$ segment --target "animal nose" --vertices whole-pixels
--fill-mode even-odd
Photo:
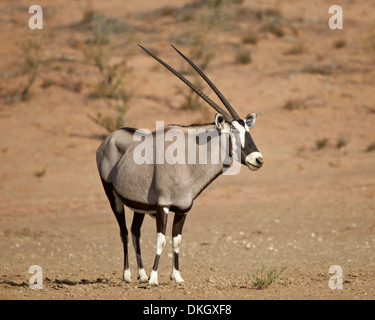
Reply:
[[[264,162],[264,161],[262,157],[258,157],[257,156],[256,161],[260,168],[263,164]]]
[[[261,153],[256,151],[249,154],[246,158],[246,164],[249,168],[250,170],[255,171],[259,169],[263,166],[264,161]]]

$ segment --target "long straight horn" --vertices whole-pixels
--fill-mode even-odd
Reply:
[[[188,62],[209,85],[225,106],[233,118],[237,120],[239,119],[239,117],[233,108],[229,103],[225,97],[223,95],[212,82],[192,61],[171,44],[172,47]]]
[[[142,48],[142,49],[156,60],[170,71],[175,75],[188,86],[195,92],[203,99],[212,107],[218,112],[223,115],[223,116],[227,122],[231,122],[233,119],[230,115],[213,101],[206,95],[202,92],[188,80],[174,69],[167,64],[163,61],[154,55],[149,51],[142,46],[138,44],[138,46]]]

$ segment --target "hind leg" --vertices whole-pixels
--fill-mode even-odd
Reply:
[[[134,212],[134,215],[132,224],[131,229],[133,246],[134,246],[136,257],[138,268],[138,274],[137,278],[139,279],[141,283],[143,282],[147,282],[148,278],[146,273],[144,269],[141,255],[140,242],[140,237],[141,233],[140,231],[144,218],[145,214]]]
[[[171,277],[171,279],[175,280],[175,282],[180,283],[184,281],[180,274],[179,267],[179,250],[181,242],[181,236],[183,227],[186,217],[186,213],[184,214],[179,214],[175,213],[174,218],[172,232],[172,239],[173,257]]]
[[[128,257],[128,231],[126,227],[125,213],[123,204],[116,194],[114,192],[112,184],[106,182],[102,179],[103,186],[106,194],[110,203],[113,212],[114,212],[115,216],[120,228],[120,235],[123,245],[124,259],[124,263],[123,280],[127,282],[131,282],[131,274],[129,266]]]

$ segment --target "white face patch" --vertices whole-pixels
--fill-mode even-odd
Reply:
[[[232,142],[232,156],[236,161],[241,162],[241,148],[243,148],[245,144],[245,136],[246,132],[244,128],[236,121],[232,121],[232,124],[237,131],[235,134],[232,129],[232,132],[230,133]]]
[[[241,143],[242,148],[244,147],[245,143],[245,135],[247,131],[246,131],[244,127],[240,125],[237,121],[232,121],[232,125],[238,130]],[[233,134],[232,135],[233,137]]]

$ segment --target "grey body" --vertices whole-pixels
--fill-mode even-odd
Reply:
[[[101,178],[108,183],[112,184],[116,193],[123,202],[133,209],[137,209],[142,212],[155,213],[157,206],[169,207],[171,211],[182,213],[189,212],[194,200],[208,184],[214,180],[222,172],[224,165],[220,158],[217,164],[211,164],[211,143],[219,143],[214,140],[220,138],[219,132],[213,139],[209,139],[204,146],[195,131],[189,133],[189,127],[171,125],[158,129],[166,132],[171,129],[181,130],[185,136],[185,150],[188,149],[187,142],[196,140],[196,164],[189,164],[187,152],[185,154],[185,164],[170,164],[166,161],[162,164],[138,164],[134,162],[134,150],[140,142],[133,141],[134,129],[128,128],[119,129],[106,138],[97,151],[97,164]],[[207,163],[200,164],[198,157],[200,150],[207,151]],[[207,130],[217,130],[215,124],[199,125],[199,129]],[[152,134],[154,140],[153,147],[154,160],[156,152],[155,130]],[[172,142],[165,141],[164,144],[165,150]],[[196,125],[192,129],[197,129]]]
[[[142,47],[149,54],[185,83],[212,107],[217,111],[214,124],[186,126],[170,125],[158,129],[154,132],[148,133],[147,137],[152,139],[152,157],[153,161],[144,163],[137,161],[136,151],[143,141],[136,139],[137,134],[143,135],[146,141],[146,136],[133,128],[123,128],[115,131],[106,138],[97,150],[96,159],[99,172],[105,191],[120,228],[120,235],[123,243],[124,257],[124,268],[123,279],[128,282],[132,280],[128,259],[128,231],[126,225],[124,205],[135,211],[131,227],[132,241],[136,254],[138,269],[138,278],[142,281],[154,285],[158,284],[157,270],[160,256],[166,242],[165,234],[169,210],[175,212],[172,229],[172,242],[173,254],[171,278],[177,282],[183,281],[179,271],[179,249],[181,241],[181,235],[187,212],[191,209],[195,198],[235,160],[256,172],[263,164],[262,156],[253,142],[249,130],[254,126],[256,119],[256,113],[248,114],[245,119],[241,119],[216,87],[198,67],[178,50],[173,47],[199,74],[210,86],[228,110],[229,114],[215,103],[180,74],[164,62]],[[145,214],[152,214],[156,219],[157,238],[156,243],[156,254],[153,267],[149,277],[144,270],[141,256],[140,243],[141,228]],[[173,164],[165,158],[163,162],[158,162],[158,155],[164,155],[172,144],[177,146],[179,161]],[[176,129],[184,139],[174,141],[165,138],[162,145],[158,144],[161,131],[166,135]],[[214,132],[210,138],[201,140],[201,132]],[[206,162],[200,160],[201,151],[206,154]],[[227,141],[226,148],[222,148],[223,141]],[[194,149],[189,142],[193,141]]]

